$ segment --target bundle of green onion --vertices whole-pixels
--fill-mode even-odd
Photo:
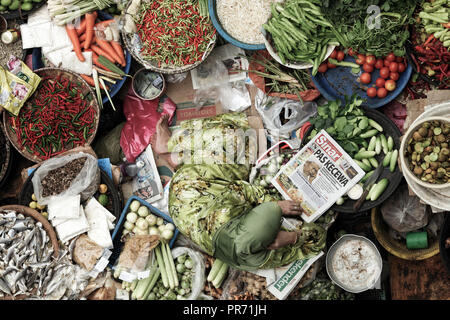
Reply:
[[[98,10],[102,10],[114,4],[114,0],[52,0],[48,0],[48,9],[50,15],[58,25],[64,25],[70,22],[74,23],[74,20],[90,12]]]

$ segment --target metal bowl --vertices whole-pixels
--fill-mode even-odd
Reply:
[[[377,248],[374,243],[365,237],[353,234],[346,234],[340,238],[332,245],[328,251],[326,258],[326,270],[328,275],[333,282],[340,287],[346,291],[353,293],[360,293],[373,288],[379,279],[381,275],[382,267],[383,265],[382,258]],[[337,249],[344,243],[350,240],[362,240],[372,248],[376,254],[377,258],[376,262],[379,267],[379,271],[376,277],[371,284],[364,288],[360,289],[355,289],[348,286],[342,283],[336,276],[333,269],[332,265],[332,261]]]

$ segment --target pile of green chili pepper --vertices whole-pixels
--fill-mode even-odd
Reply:
[[[199,4],[198,0],[167,0],[163,1],[153,0],[155,1],[143,2],[140,8],[141,16],[137,17],[136,23],[139,36],[143,45],[141,51],[141,55],[145,60],[154,61],[158,61],[158,67],[170,66],[174,66],[178,67],[192,64],[202,60],[205,53],[210,45],[216,31],[209,18],[201,15],[199,11]]]
[[[95,131],[96,115],[96,111],[90,102],[90,97],[85,97],[81,91],[82,84],[79,82],[73,82],[65,78],[59,76],[55,78],[47,77],[43,77],[41,83],[33,96],[21,110],[17,117],[9,117],[9,128],[16,136],[19,147],[31,154],[45,160],[65,151],[84,144]]]

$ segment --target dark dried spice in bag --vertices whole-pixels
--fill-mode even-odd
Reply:
[[[42,180],[42,184],[43,188],[42,196],[46,197],[59,194],[69,188],[72,182],[77,176],[80,172],[84,165],[86,161],[86,157],[82,157],[74,160],[59,168],[50,171],[48,175]]]

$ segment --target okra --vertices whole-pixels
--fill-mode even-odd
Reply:
[[[379,136],[376,138],[376,142],[375,151],[377,155],[381,153],[382,146],[381,142],[381,138]]]
[[[360,137],[364,139],[373,137],[374,136],[378,134],[379,132],[379,131],[375,129],[371,129],[360,135]]]
[[[376,138],[377,137],[373,136],[370,141],[369,144],[368,148],[366,149],[369,151],[373,151],[375,150],[376,142]]]
[[[374,128],[380,132],[383,132],[383,128],[378,123],[372,119],[367,120],[369,121],[369,125]]]
[[[355,159],[357,160],[361,160],[361,159],[374,157],[376,154],[376,152],[374,151],[360,151],[355,155]]]
[[[398,151],[397,149],[393,151],[391,156],[390,163],[390,172],[394,172],[395,170],[395,169],[397,162],[398,155]]]

